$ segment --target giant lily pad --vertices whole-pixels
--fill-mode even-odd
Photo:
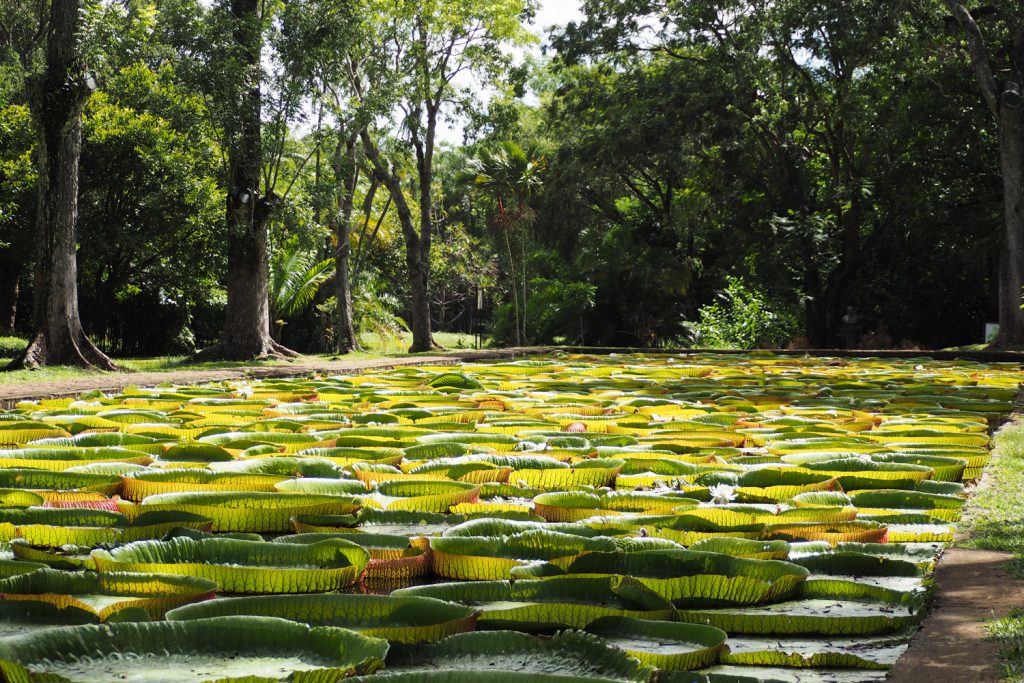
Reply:
[[[574,631],[567,631],[545,639],[511,631],[491,631],[453,635],[436,644],[417,648],[403,657],[400,666],[388,669],[403,680],[417,680],[420,674],[432,675],[440,671],[449,676],[460,674],[484,675],[484,680],[534,680],[525,676],[557,676],[572,679],[592,677],[598,681],[646,682],[653,671],[618,649],[591,635]],[[448,680],[436,678],[425,680]]]
[[[677,617],[682,621],[712,625],[733,634],[772,635],[856,636],[893,632],[917,623],[923,618],[923,613],[916,604],[896,605],[884,603],[826,599],[805,600],[750,607],[698,610],[680,610]]]
[[[313,544],[280,544],[212,537],[199,540],[180,536],[166,541],[141,541],[110,550],[95,550],[92,554],[99,572],[143,572],[197,576],[215,581],[223,593],[299,593],[337,590],[353,584],[361,575],[369,561],[369,553],[358,545],[338,539],[321,541]]]
[[[729,651],[725,646],[727,635],[724,631],[705,625],[658,621],[619,617],[606,617],[589,624],[587,631],[595,634],[646,664],[662,670],[694,670],[716,663],[721,653]]]
[[[332,496],[309,494],[294,494],[270,492],[247,492],[241,493],[202,492],[198,493],[168,493],[149,496],[141,503],[145,511],[169,511],[188,512],[212,519],[214,532],[285,532],[291,529],[290,518],[297,515],[340,514],[349,514],[358,510],[362,503],[360,499],[349,496]]]
[[[715,553],[681,550],[652,550],[632,553],[591,552],[567,561],[555,561],[567,575],[618,574],[632,577],[677,606],[712,606],[756,604],[781,600],[791,595],[810,573],[806,569],[788,562],[773,560],[752,560]]]
[[[82,612],[94,616],[96,621],[103,621],[125,610],[141,610],[152,619],[160,619],[166,611],[193,601],[212,598],[218,585],[210,580],[187,576],[117,573],[102,574],[72,573],[44,569],[35,572],[0,580],[0,598],[5,604],[16,603],[24,608],[33,603],[45,603],[70,612]]]
[[[890,668],[907,649],[909,641],[907,637],[864,637],[860,638],[783,639],[751,638],[730,638],[728,652],[723,653],[720,660],[724,664],[740,664],[754,666],[770,666],[816,668],[852,668],[881,670]]]
[[[566,628],[583,628],[600,618],[609,616],[660,619],[670,619],[674,609],[668,602],[633,579],[617,576],[599,577],[556,577],[539,581],[448,583],[401,589],[394,592],[392,596],[423,596],[469,605],[480,609],[479,623],[490,628],[509,628],[537,632]]]
[[[425,597],[328,594],[324,595],[284,595],[226,598],[187,606],[171,611],[166,618],[170,620],[188,620],[230,615],[252,615],[280,617],[313,625],[339,626],[394,642],[409,644],[437,641],[452,634],[474,630],[477,614],[475,608]]]
[[[335,627],[313,627],[270,617],[221,617],[205,620],[147,623],[122,623],[53,629],[0,639],[0,657],[19,663],[34,673],[60,676],[60,680],[87,683],[106,683],[184,680],[220,680],[256,677],[261,681],[337,681],[352,673],[371,671],[379,667],[388,650],[387,642]]]

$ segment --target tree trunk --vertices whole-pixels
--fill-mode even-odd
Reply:
[[[801,248],[804,271],[802,278],[802,285],[805,298],[804,307],[804,331],[811,348],[829,348],[833,344],[827,333],[825,298],[819,269],[812,248],[810,238],[802,242]]]
[[[1011,65],[1009,79],[1000,85],[997,81],[995,70],[989,56],[989,50],[982,32],[968,9],[957,0],[945,0],[946,5],[963,29],[972,69],[984,99],[997,122],[999,130],[1000,164],[1004,187],[1004,224],[998,283],[999,302],[998,306],[999,332],[991,345],[995,347],[1019,347],[1024,345],[1024,313],[1021,309],[1024,280],[1024,177],[1024,110],[1021,106],[1019,89],[1024,83],[1024,26],[1018,25],[1013,29],[1011,43],[1008,47]]]
[[[78,44],[80,13],[79,0],[50,2],[45,71],[28,83],[31,107],[38,132],[38,209],[36,233],[37,259],[35,270],[33,321],[35,333],[25,352],[10,367],[35,367],[43,365],[70,365],[108,370],[119,368],[87,338],[81,324],[78,306],[76,240],[78,205],[79,162],[82,140],[82,110],[91,93],[91,86]]]
[[[351,225],[357,181],[356,147],[359,140],[358,133],[353,133],[343,141],[339,139],[334,158],[334,169],[337,180],[337,210],[334,215],[334,232],[337,244],[335,255],[336,327],[335,349],[338,354],[346,354],[359,348],[358,339],[354,328],[350,268],[351,246]]]
[[[1001,169],[1004,191],[1004,230],[1000,258],[999,281],[999,332],[992,344],[996,347],[1024,347],[1024,312],[1021,308],[1024,283],[1024,108],[1012,108],[1003,104],[999,113],[999,140]]]
[[[429,229],[427,233],[427,243],[424,249],[421,237],[418,233],[399,177],[385,166],[368,131],[364,129],[360,134],[366,154],[374,170],[375,177],[388,189],[396,208],[406,245],[406,262],[411,292],[411,330],[413,334],[413,343],[409,352],[430,351],[434,346],[431,332],[430,307],[427,283],[430,272],[423,267],[423,261],[429,258]]]
[[[407,263],[411,294],[411,329],[413,336],[413,342],[408,352],[412,353],[429,351],[436,347],[433,341],[430,313],[430,304],[428,284],[429,276],[429,263],[421,240],[419,245],[413,249],[407,248]]]
[[[838,218],[842,231],[842,247],[838,266],[829,274],[825,288],[824,337],[837,347],[850,348],[856,344],[857,340],[851,345],[848,336],[858,337],[861,332],[855,328],[847,328],[842,321],[848,307],[852,305],[856,311],[859,307],[851,298],[851,293],[855,286],[861,262],[861,241],[860,234],[863,217],[863,205],[860,195],[860,189],[848,178],[846,182],[852,193],[849,208],[837,208]]]
[[[225,323],[220,343],[198,353],[196,358],[240,360],[274,357],[294,357],[298,354],[275,342],[271,335],[268,293],[267,223],[274,208],[273,197],[264,198],[259,195],[262,158],[261,139],[261,107],[262,101],[260,63],[262,39],[259,17],[259,0],[230,0],[230,12],[235,23],[234,36],[235,59],[244,67],[244,77],[239,89],[232,131],[228,131],[228,194],[226,207],[228,268],[226,280],[227,300]]]
[[[433,104],[427,106],[427,128],[425,141],[421,141],[417,131],[413,130],[413,142],[416,149],[420,217],[419,235],[413,249],[407,243],[407,260],[411,294],[411,330],[413,334],[413,341],[409,351],[413,353],[429,351],[437,347],[433,341],[429,291],[430,255],[432,239],[433,211],[433,161],[437,111]]]
[[[514,257],[509,234],[510,228],[508,224],[498,227],[505,239],[506,248],[509,261],[510,278],[512,283],[510,288],[513,299],[514,325],[514,344],[518,347],[523,345],[521,333],[522,328],[519,299]]]
[[[17,322],[17,312],[20,290],[20,284],[23,266],[19,263],[5,263],[0,269],[0,332],[7,333],[13,333]]]

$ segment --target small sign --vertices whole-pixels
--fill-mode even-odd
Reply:
[[[985,323],[985,335],[984,340],[986,344],[992,342],[998,333],[999,329],[999,323]]]

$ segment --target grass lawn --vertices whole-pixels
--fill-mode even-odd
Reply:
[[[1018,555],[1011,568],[1015,575],[1024,579],[1024,496],[1020,495],[1024,488],[1024,420],[1019,420],[1003,428],[996,436],[995,447],[998,455],[988,469],[992,478],[991,486],[978,492],[968,504],[965,516],[965,526],[970,535],[970,540],[964,544],[971,547],[1012,552]]]
[[[189,355],[142,358],[114,358],[118,364],[131,372],[166,372],[186,370],[211,370],[240,367],[288,365],[288,361],[271,360],[267,361],[251,361],[193,362]],[[382,338],[372,334],[365,334],[361,339],[363,350],[341,356],[330,354],[308,355],[309,362],[337,360],[358,360],[404,356],[411,341],[411,334],[400,340]],[[55,366],[33,370],[20,370],[0,373],[0,384],[11,384],[70,379],[87,376],[95,373],[74,367]],[[439,332],[434,334],[435,342],[448,350],[474,349],[474,335]],[[23,350],[27,341],[18,337],[0,337],[0,367]]]
[[[1021,493],[1024,489],[1024,420],[1020,419],[1001,430],[995,439],[998,456],[990,467],[993,485],[975,495],[968,505],[965,528],[972,534],[966,546],[1012,552],[1014,557],[1007,566],[1010,573],[1024,580],[1024,497]],[[1024,682],[1024,612],[1015,611],[1003,618],[988,622],[989,633],[999,644],[1001,656],[1005,664],[1006,682]]]
[[[1019,683],[1024,680],[1024,611],[1014,610],[1004,618],[992,620],[987,625],[992,638],[998,641],[1000,648],[1000,655],[1005,664],[1005,683]]]

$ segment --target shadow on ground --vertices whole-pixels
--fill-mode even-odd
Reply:
[[[890,683],[935,683],[994,682],[1002,678],[1002,665],[998,658],[998,645],[987,637],[984,620],[1005,615],[1013,608],[1024,608],[1024,583],[1017,581],[1006,571],[1005,564],[1010,557],[1008,553],[975,549],[954,548],[946,551],[934,576],[937,587],[931,613],[922,628],[914,638],[908,651],[892,669],[889,679]]]

